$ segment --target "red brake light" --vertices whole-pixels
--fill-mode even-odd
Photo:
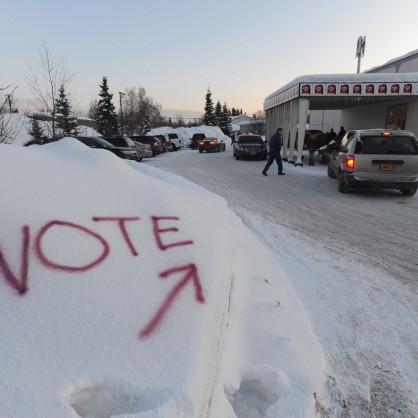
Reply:
[[[210,145],[214,145],[217,143],[214,141],[210,141]]]
[[[354,169],[355,163],[355,157],[350,155],[348,156],[347,156],[345,160],[345,164],[348,168],[353,169]]]
[[[204,145],[204,142],[202,141],[198,143],[200,144],[198,145]]]
[[[384,136],[391,136],[392,134],[393,133],[388,131],[385,131],[381,132],[381,135]]]

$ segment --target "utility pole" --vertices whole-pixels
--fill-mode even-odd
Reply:
[[[125,93],[119,92],[120,100],[120,111],[121,127],[121,133],[122,137],[124,135],[123,128],[123,118],[122,101],[122,96],[125,96]]]
[[[357,73],[361,72],[360,71],[360,65],[361,57],[363,57],[364,56],[366,40],[366,36],[359,36],[357,43],[356,54],[357,59],[358,57]]]

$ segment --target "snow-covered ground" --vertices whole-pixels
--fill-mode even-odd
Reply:
[[[284,162],[285,176],[277,176],[275,164],[270,168],[268,178],[261,175],[265,161],[235,161],[230,147],[225,153],[210,154],[187,150],[181,153],[165,155],[146,163],[191,180],[226,199],[228,204],[250,230],[271,249],[275,261],[281,266],[307,311],[313,328],[320,341],[329,367],[327,385],[329,390],[328,407],[322,404],[319,408],[323,417],[384,418],[418,417],[418,197],[405,197],[394,191],[361,191],[344,195],[337,192],[337,180],[327,178],[325,165],[297,167]]]

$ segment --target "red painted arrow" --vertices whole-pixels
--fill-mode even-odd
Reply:
[[[161,322],[164,316],[174,301],[176,297],[189,281],[193,282],[195,289],[195,298],[200,303],[204,303],[205,301],[201,284],[197,270],[196,264],[189,264],[184,266],[173,268],[165,271],[159,274],[160,278],[165,279],[174,274],[182,272],[185,272],[183,279],[170,291],[162,305],[148,324],[142,330],[139,334],[139,338],[145,338],[149,336]]]

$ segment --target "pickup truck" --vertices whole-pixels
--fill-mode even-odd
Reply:
[[[183,147],[183,141],[181,137],[178,134],[174,133],[168,133],[168,138],[172,145],[173,151],[176,151]]]

